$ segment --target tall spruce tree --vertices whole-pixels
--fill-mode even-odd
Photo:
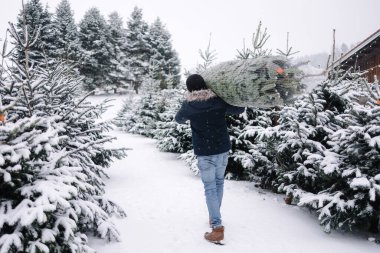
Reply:
[[[135,7],[130,17],[127,22],[127,37],[126,44],[127,56],[130,62],[129,67],[131,71],[132,85],[137,94],[140,87],[149,70],[150,46],[148,40],[148,30],[149,26],[143,19],[143,13],[141,8]]]
[[[158,17],[154,22],[149,28],[148,39],[150,46],[150,74],[151,78],[160,81],[160,89],[165,89],[171,87],[175,87],[179,84],[180,80],[180,65],[178,57],[172,46],[171,38],[170,34]]]
[[[56,9],[55,15],[53,19],[54,37],[54,50],[52,53],[53,57],[61,59],[72,62],[78,62],[79,58],[80,50],[80,45],[78,29],[74,19],[74,14],[71,8],[70,4],[68,0],[61,0]]]
[[[111,62],[111,57],[109,51],[107,39],[109,38],[109,30],[106,21],[98,9],[94,7],[88,10],[85,14],[79,25],[80,30],[79,35],[82,50],[81,63],[79,67],[80,74],[84,76],[85,87],[89,90],[93,90],[97,88],[105,89],[107,85],[109,85],[111,81],[108,77],[108,73],[110,72]]]
[[[53,33],[54,35],[52,24],[52,14],[48,11],[47,7],[44,8],[40,0],[29,0],[23,7],[17,19],[17,33],[21,40],[25,40],[26,37],[35,37],[36,39],[35,43],[29,42],[30,47],[28,49],[30,53],[28,55],[28,61],[35,64],[39,62],[43,61],[44,55],[51,56],[54,49],[54,40]],[[17,58],[19,62],[25,61],[26,56],[23,49],[19,44],[15,44],[17,52]],[[32,35],[38,33],[38,36],[34,36]]]
[[[121,16],[116,12],[114,12],[109,15],[108,24],[109,29],[108,46],[111,58],[110,65],[111,63],[110,70],[108,74],[108,78],[111,82],[111,83],[116,92],[118,88],[127,88],[130,74],[128,69],[129,63],[126,52],[127,52],[126,45],[126,31],[123,25],[123,21]]]

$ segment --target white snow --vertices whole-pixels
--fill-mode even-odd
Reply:
[[[339,158],[336,153],[329,151],[325,150],[327,151],[322,152],[324,153],[324,157],[322,161],[321,162],[321,166],[326,174],[330,174],[334,172],[339,169]]]
[[[359,177],[361,178],[354,178],[351,183],[350,186],[352,188],[356,188],[369,189],[371,185],[368,179],[364,177]]]
[[[371,139],[370,138],[369,145],[372,147],[376,147],[377,145],[377,148],[380,148],[380,136],[377,136],[375,137]]]
[[[8,253],[10,250],[12,245],[14,245],[12,246],[18,249],[16,250],[22,250],[22,244],[21,239],[19,234],[13,233],[14,234],[3,235],[0,240],[0,244],[4,245],[3,246],[1,249],[0,253]]]
[[[379,253],[379,246],[369,242],[364,235],[354,235],[346,233],[333,232],[327,235],[318,223],[317,217],[301,207],[285,205],[282,195],[278,195],[255,188],[252,182],[225,181],[225,195],[222,207],[223,221],[226,229],[225,236],[225,246],[220,246],[209,243],[203,239],[204,232],[209,231],[207,210],[204,198],[202,183],[199,177],[194,175],[184,161],[177,159],[177,154],[159,152],[155,145],[155,141],[144,137],[123,133],[116,130],[110,133],[118,139],[112,143],[112,147],[121,147],[132,148],[125,159],[115,161],[108,172],[110,179],[106,181],[106,196],[115,201],[123,207],[127,214],[127,218],[114,220],[121,234],[122,241],[118,243],[107,243],[102,240],[89,237],[90,245],[101,253],[168,253],[223,252],[292,253],[334,253],[338,252],[353,253]],[[115,106],[110,109],[105,115],[108,120],[121,108],[123,97],[119,95],[114,102]],[[95,102],[100,102],[99,96],[91,99]]]

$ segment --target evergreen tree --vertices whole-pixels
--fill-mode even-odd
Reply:
[[[305,192],[311,192],[315,193],[323,190],[329,182],[326,181],[322,167],[324,160],[330,154],[328,150],[330,146],[328,142],[330,134],[344,126],[337,115],[344,112],[345,104],[343,100],[329,89],[328,81],[322,85],[318,86],[313,92],[298,99],[293,106],[286,107],[281,111],[279,121],[280,125],[274,128],[270,128],[261,134],[260,138],[264,141],[275,140],[278,144],[275,157],[276,167],[276,178],[272,178],[272,184],[278,186],[276,190],[281,192],[283,191],[298,198]]]
[[[142,9],[135,7],[127,23],[127,37],[126,44],[127,56],[129,60],[129,67],[131,74],[132,83],[134,90],[138,93],[139,89],[143,82],[143,80],[147,75],[149,66],[150,48],[148,41],[148,24],[143,20],[143,16]]]
[[[26,37],[32,37],[36,38],[36,42],[29,41],[29,48],[28,61],[34,64],[43,61],[44,55],[51,56],[54,49],[54,43],[52,21],[52,14],[48,11],[47,7],[44,9],[40,0],[29,0],[24,6],[17,18],[17,33],[19,38],[24,41]],[[17,43],[15,44],[17,52],[16,59],[21,62],[25,60],[25,54],[22,47]],[[37,34],[38,32],[38,36],[32,36]]]
[[[0,252],[94,252],[87,244],[87,233],[91,232],[97,236],[110,240],[119,240],[119,235],[110,218],[111,214],[125,216],[124,212],[114,203],[104,197],[104,183],[102,177],[106,175],[103,168],[109,166],[112,158],[124,156],[124,150],[113,150],[104,148],[103,144],[113,140],[104,133],[108,125],[96,125],[95,120],[102,111],[102,107],[95,107],[85,102],[85,97],[81,96],[81,83],[79,78],[74,75],[75,71],[66,65],[46,60],[43,68],[27,63],[17,64],[17,68],[10,70],[2,82],[0,89],[1,94],[0,112],[6,113],[7,119],[0,127],[0,218]],[[21,43],[19,47],[24,47],[24,53],[28,59],[28,50],[25,43]],[[12,35],[16,42],[20,43],[15,30]]]
[[[380,95],[378,84],[368,85],[368,91],[364,90],[365,79],[356,74],[349,74],[347,79],[342,78],[337,81],[330,81],[330,91],[345,102],[346,108],[339,116],[343,128],[331,132],[328,143],[331,147],[320,165],[323,175],[323,190],[316,193],[305,193],[300,199],[299,205],[307,206],[318,211],[321,223],[327,232],[333,229],[367,228],[372,232],[378,232],[379,228],[380,208],[380,146],[379,107],[376,103],[376,99]],[[363,105],[357,102],[363,97],[372,98],[374,102]],[[372,89],[377,92],[376,96],[371,96]]]
[[[279,125],[272,119],[272,127],[267,117],[256,115],[257,122],[253,121],[248,123],[247,127],[242,131],[236,127],[236,119],[230,127],[233,144],[232,156],[236,162],[234,166],[249,169],[253,179],[260,181],[262,187],[270,187],[276,191],[285,192],[294,198],[294,202],[301,206],[306,206],[318,212],[321,223],[327,232],[336,229],[368,228],[373,232],[377,232],[379,228],[380,207],[379,194],[380,173],[379,162],[379,136],[380,132],[377,99],[380,95],[378,84],[368,85],[368,89],[364,89],[366,82],[357,74],[347,72],[338,79],[326,81],[317,87],[308,95],[300,98],[291,106],[286,107],[280,112]],[[370,104],[363,105],[363,98],[370,98]],[[242,132],[238,138],[234,138]]]
[[[172,49],[171,36],[158,17],[154,22],[149,28],[149,34],[150,54],[150,58],[151,78],[155,79],[160,81],[160,88],[165,89],[171,87],[175,87],[179,84],[180,78],[179,74],[180,72],[179,60],[176,52]]]
[[[149,92],[141,98],[137,107],[134,112],[128,120],[125,130],[131,133],[140,134],[149,137],[154,137],[154,131],[157,127],[157,123],[159,118],[159,114],[164,111],[165,103],[165,99],[158,94],[157,93]]]
[[[153,133],[156,140],[157,138],[157,146],[159,150],[167,152],[184,153],[192,149],[191,133],[191,129],[189,124],[177,124],[174,119],[175,116],[180,107],[183,98],[183,94],[182,90],[171,89],[169,90],[163,90],[162,95],[164,99],[163,101],[164,105],[163,112],[159,113],[159,118],[156,124],[156,129]]]
[[[108,25],[109,29],[109,34],[108,41],[111,59],[110,64],[111,64],[110,69],[111,70],[108,74],[108,78],[111,82],[113,87],[114,87],[115,91],[119,88],[128,88],[129,72],[128,68],[129,62],[126,55],[126,31],[123,25],[123,20],[117,12],[114,12],[109,15]]]
[[[130,94],[129,96],[128,96],[123,100],[122,107],[118,112],[116,116],[113,121],[114,124],[118,127],[124,129],[129,125],[129,120],[132,116],[134,113],[134,107],[139,99],[138,97]]]
[[[269,138],[264,141],[260,138],[262,135],[266,136],[267,130],[273,128],[277,125],[278,111],[274,110],[263,110],[247,108],[245,114],[238,116],[229,116],[227,121],[232,143],[232,147],[227,170],[231,174],[227,177],[231,177],[246,180],[258,181],[262,188],[267,188],[274,189],[275,187],[272,183],[272,181],[276,176],[275,158],[277,145],[277,141],[273,138]]]
[[[96,88],[101,88],[105,89],[107,85],[109,85],[111,81],[108,77],[108,73],[110,72],[111,60],[107,40],[109,37],[109,32],[107,24],[104,18],[98,9],[94,7],[88,10],[85,14],[79,25],[80,29],[79,36],[81,47],[83,51],[81,56],[82,60],[79,68],[80,74],[84,76],[85,87],[89,90],[93,90]]]
[[[324,203],[318,207],[320,208],[320,220],[327,230],[333,228],[350,227],[348,228],[357,227],[367,228],[372,232],[379,232],[380,204],[380,115],[380,110],[379,105],[369,109],[359,106],[354,108],[350,113],[350,122],[357,122],[360,124],[350,125],[348,128],[338,131],[331,136],[331,142],[334,143],[332,150],[340,155],[335,157],[337,167],[335,173],[330,174],[330,181],[335,180],[336,183],[332,185],[324,191],[324,194],[319,193],[316,197]]]
[[[62,59],[67,61],[76,62],[79,60],[80,48],[79,35],[76,23],[75,25],[74,14],[68,0],[61,0],[57,7],[53,20],[54,34],[54,43],[55,47],[52,53],[53,57]]]

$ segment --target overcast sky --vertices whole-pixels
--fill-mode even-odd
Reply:
[[[364,39],[380,28],[380,0],[224,0],[193,0],[189,1],[173,0],[70,0],[71,5],[75,13],[76,22],[78,23],[89,8],[94,6],[98,7],[104,16],[108,16],[112,11],[117,11],[126,21],[135,6],[142,8],[145,21],[152,23],[156,17],[160,17],[172,35],[173,45],[180,57],[182,66],[188,69],[193,68],[200,60],[198,50],[206,48],[211,33],[211,47],[216,50],[218,57],[217,61],[222,61],[234,59],[236,54],[236,49],[242,48],[244,40],[249,47],[252,35],[261,19],[271,36],[267,44],[275,52],[277,48],[284,49],[286,45],[286,33],[290,32],[290,42],[294,49],[301,51],[300,55],[305,55],[330,51],[332,46],[332,30],[336,28],[336,43],[340,44],[344,42],[349,46]],[[0,38],[4,37],[8,21],[14,22],[21,7],[21,0],[0,0],[1,4],[0,15]],[[54,11],[60,0],[42,0],[43,4],[48,4],[50,11]]]

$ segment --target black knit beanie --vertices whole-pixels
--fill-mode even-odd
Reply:
[[[186,81],[186,84],[188,91],[192,92],[193,91],[207,89],[206,83],[205,82],[202,76],[198,74],[193,74],[189,76]]]

